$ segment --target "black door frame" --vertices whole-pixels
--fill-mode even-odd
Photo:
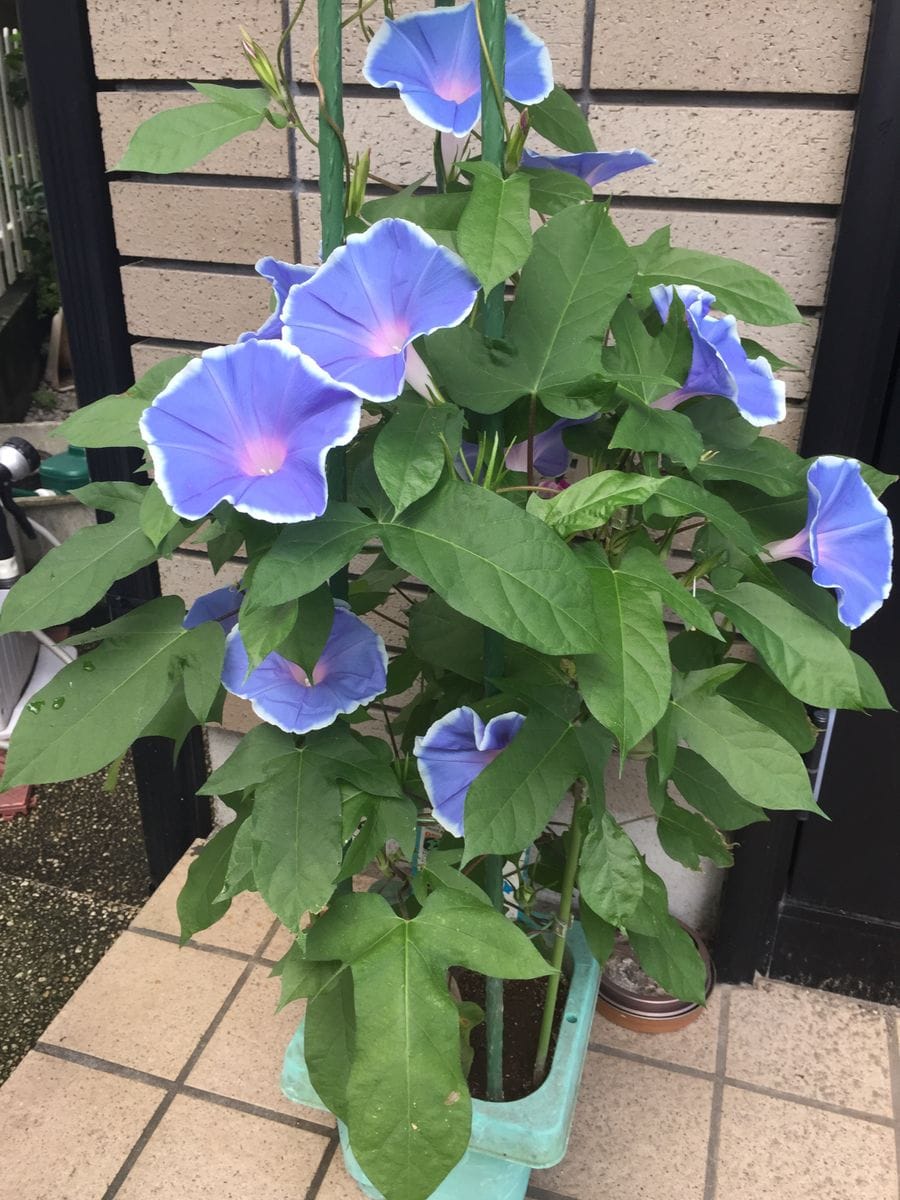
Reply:
[[[900,5],[894,0],[875,0],[837,237],[801,449],[805,456],[834,452],[878,464],[888,449],[896,454],[900,416],[900,65]],[[750,982],[757,971],[826,986],[836,975],[875,971],[882,948],[897,954],[900,930],[863,919],[846,918],[793,903],[786,893],[801,823],[789,814],[776,814],[770,823],[743,830],[734,868],[727,875],[720,916],[715,959],[720,978],[728,982]],[[869,980],[874,990],[892,985],[888,977]],[[792,944],[786,953],[777,944],[787,931]],[[896,975],[895,961],[888,952],[884,969]],[[896,738],[885,742],[884,754],[896,753]],[[834,969],[842,955],[846,970]]]
[[[96,99],[97,88],[85,0],[22,0],[19,16],[56,266],[65,313],[79,406],[126,389],[134,382],[131,353]],[[210,833],[210,803],[195,794],[206,776],[205,748],[200,730],[193,730],[175,762],[170,739],[140,738],[132,752],[152,884],[159,884],[195,837]],[[107,597],[108,615],[113,618],[160,594],[159,574],[155,564],[114,585]],[[134,474],[140,465],[140,452],[122,449],[88,451],[90,474],[93,480],[148,480]]]

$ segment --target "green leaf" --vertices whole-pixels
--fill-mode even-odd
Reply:
[[[589,203],[592,199],[592,189],[585,181],[564,171],[552,169],[526,169],[520,169],[519,174],[529,181],[530,189],[530,206],[533,210],[545,215],[553,215],[574,204]]]
[[[334,603],[328,587],[324,584],[295,602],[296,619],[286,635],[277,645],[278,652],[292,662],[297,663],[310,677],[319,660],[330,635],[334,620]]]
[[[704,758],[685,747],[678,747],[675,752],[675,762],[671,774],[672,782],[686,801],[721,829],[736,830],[751,824],[767,821],[767,817],[762,810],[744,800]]]
[[[341,1119],[346,1120],[348,1115],[348,1089],[356,1042],[356,1019],[353,982],[350,972],[345,969],[333,973],[330,977],[309,1000],[304,1019],[304,1056],[313,1088],[322,1101]]]
[[[160,112],[141,123],[134,133],[124,156],[115,166],[115,170],[165,174],[186,171],[213,151],[240,134],[258,129],[264,120],[265,109],[259,107],[256,97],[266,94],[260,89],[240,89],[247,98],[241,107],[234,101],[224,103],[219,99],[197,104],[192,103]]]
[[[681,387],[692,362],[692,342],[684,317],[683,303],[676,297],[666,324],[657,336],[650,335],[631,299],[626,299],[615,312],[610,327],[615,343],[604,348],[602,358],[604,370],[616,383],[624,394],[646,406]]]
[[[716,308],[754,325],[769,326],[801,322],[803,318],[784,289],[769,276],[755,268],[734,260],[706,252],[658,245],[651,261],[642,263],[638,282],[644,290],[658,284],[685,284],[698,286],[716,296]]]
[[[418,225],[440,244],[456,251],[456,231],[470,198],[470,193],[467,191],[434,195],[416,195],[401,193],[397,195],[368,201],[361,209],[362,218],[371,223],[389,217],[405,219]]]
[[[860,464],[861,474],[864,480],[877,497],[898,480],[898,475],[885,473],[867,464]]]
[[[10,591],[0,614],[0,631],[40,629],[65,622],[83,614],[102,599],[112,584],[156,559],[156,548],[140,527],[140,515],[145,489],[135,484],[119,483],[95,483],[72,492],[81,502],[115,514],[113,521],[81,528],[43,557]]]
[[[134,447],[144,449],[145,445],[139,431],[138,423],[148,404],[143,398],[126,394],[114,395],[99,399],[75,411],[59,426],[58,433],[73,445],[87,448],[106,447]]]
[[[856,672],[860,690],[861,702],[864,709],[871,709],[888,710],[893,708],[874,670],[867,661],[851,650],[851,658]]]
[[[431,491],[438,483],[446,463],[445,443],[451,457],[458,451],[463,429],[463,412],[454,405],[447,403],[435,407],[422,402],[400,398],[394,405],[395,411],[376,439],[373,452],[375,469],[381,484],[398,513]]]
[[[502,497],[462,482],[449,481],[380,530],[389,557],[438,592],[452,607],[512,639],[549,654],[563,654],[592,649],[595,642],[588,577],[572,552],[547,527]]]
[[[472,194],[459,222],[457,233],[457,249],[487,293],[521,268],[531,253],[532,239],[529,210],[530,191],[527,179],[517,173],[504,180],[498,168],[484,162],[468,165],[470,170],[479,167],[474,179]]]
[[[611,318],[631,285],[635,266],[632,255],[603,205],[571,206],[555,216],[535,234],[532,254],[522,271],[517,296],[508,317],[504,336],[518,351],[516,367],[522,381],[524,394],[537,395],[552,412],[556,398],[565,396],[587,376],[600,372],[603,337]]]
[[[542,500],[534,493],[529,499],[526,510],[546,523],[563,537],[602,525],[621,508],[643,504],[652,498],[658,498],[660,509],[668,516],[698,513],[704,516],[740,548],[753,552],[760,547],[747,522],[725,501],[690,481],[673,476],[655,477],[615,471],[603,471],[578,481],[549,500]]]
[[[688,627],[693,627],[722,643],[722,636],[709,612],[694,596],[691,591],[674,578],[657,554],[642,546],[635,546],[628,549],[617,570],[618,575],[630,577],[637,583],[648,585],[659,592],[664,604],[676,612]]]
[[[763,346],[754,339],[741,337],[741,344],[749,359],[764,358],[775,372],[782,370],[799,371],[800,367],[785,360]]]
[[[458,1011],[448,992],[445,976],[448,965],[460,965],[502,977],[534,978],[550,970],[523,932],[488,906],[465,893],[443,889],[429,895],[416,919],[407,922],[394,914],[383,897],[371,892],[337,897],[307,935],[308,956],[351,963],[357,1022],[353,1060],[347,1091],[347,1123],[355,1155],[374,1186],[402,1200],[426,1200],[466,1150],[470,1134],[471,1103],[460,1063]],[[378,1105],[372,1105],[372,1079],[378,1079]]]
[[[704,1005],[706,997],[706,967],[692,938],[669,913],[667,892],[664,882],[644,864],[644,885],[641,899],[636,910],[626,923],[629,941],[644,971],[671,995],[688,1002]]]
[[[778,595],[754,583],[744,582],[725,592],[703,594],[704,601],[727,617],[756,649],[774,675],[793,696],[807,704],[824,708],[863,708],[856,671],[848,650],[837,637],[817,621]]]
[[[594,618],[598,634],[598,649],[594,654],[576,657],[579,688],[586,705],[594,717],[616,737],[624,756],[662,718],[668,703],[671,681],[671,666],[660,598],[646,583],[612,569],[595,544],[588,563],[594,598]]]
[[[535,709],[510,743],[478,776],[470,787],[465,804],[465,826],[466,862],[481,854],[510,853],[522,850],[538,837],[581,769],[582,757],[572,725],[540,709]]]
[[[180,939],[182,946],[195,934],[212,926],[227,912],[231,904],[231,898],[223,900],[219,898],[224,885],[236,835],[244,822],[239,818],[222,828],[208,840],[191,862],[185,882],[177,898],[177,909],[180,925]]]
[[[248,111],[257,111],[264,114],[269,102],[269,96],[267,90],[258,87],[248,88],[201,82],[193,82],[189,85],[195,90],[209,99],[241,112]]]
[[[155,482],[143,489],[144,493],[139,515],[140,526],[149,541],[157,548],[179,524],[181,519],[169,505]]]
[[[278,1011],[295,1000],[314,997],[326,987],[339,973],[349,974],[346,967],[339,962],[312,960],[306,957],[305,946],[305,935],[302,934],[291,942],[290,948],[272,968],[271,975],[281,979],[281,990],[278,1007]]]
[[[248,820],[242,820],[236,834],[226,872],[224,884],[218,898],[223,901],[232,899],[242,892],[257,891],[252,865],[252,832]],[[243,797],[239,794],[224,796],[223,803],[241,813]]]
[[[214,687],[217,691],[224,655],[224,637],[218,624],[210,622],[190,630],[183,629],[184,604],[178,597],[157,598],[106,627],[108,633],[100,647],[68,665],[30,700],[16,726],[7,760],[4,784],[55,782],[94,773],[124,752],[157,714],[178,683],[182,682],[189,704],[202,708]]]
[[[251,594],[241,603],[238,619],[239,634],[247,652],[250,670],[255,669],[267,655],[276,649],[295,625],[297,618],[297,601],[291,600],[279,605],[262,605],[256,602],[255,595]]]
[[[148,405],[170,381],[192,359],[191,355],[177,355],[155,365],[124,393],[99,399],[75,411],[58,427],[57,434],[73,445],[89,448],[125,447],[146,448],[138,427],[140,418]]]
[[[254,570],[250,591],[256,603],[268,605],[280,604],[307,594],[328,580],[338,569],[346,564],[377,531],[377,527],[357,509],[346,503],[332,502],[320,518],[288,526],[279,533],[273,546]]]
[[[288,928],[296,931],[305,912],[318,910],[329,901],[341,864],[341,799],[338,785],[322,768],[316,757],[304,749],[278,761],[257,786],[251,822],[254,851],[253,870],[258,889],[268,905]]]
[[[743,799],[756,806],[773,810],[789,810],[820,811],[813,799],[806,767],[796,750],[774,732],[756,721],[723,697],[699,688],[672,701],[674,720],[679,738],[709,763]]]
[[[434,594],[410,607],[408,645],[418,659],[432,667],[449,671],[475,682],[481,682],[484,675],[482,632],[477,622],[452,609],[439,595]]]
[[[619,421],[609,442],[610,448],[624,448],[644,452],[650,451],[661,453],[691,468],[696,467],[703,452],[702,440],[688,417],[678,412],[652,408],[638,402],[630,401]]]
[[[594,914],[615,927],[626,924],[640,902],[644,884],[642,859],[629,836],[607,812],[598,817],[594,816],[582,847],[578,873],[578,886],[582,897]]]
[[[717,866],[726,867],[733,865],[733,856],[720,832],[702,816],[679,806],[666,795],[657,822],[657,831],[661,846],[668,856],[691,870],[700,870],[701,858],[707,858]]]
[[[529,124],[537,133],[546,138],[559,148],[572,153],[596,151],[596,144],[587,122],[578,104],[563,88],[556,86],[546,98],[537,104],[527,106]]]
[[[600,374],[603,339],[608,322],[628,291],[634,272],[634,260],[603,205],[576,205],[557,214],[534,235],[533,250],[521,273],[516,300],[509,310],[505,331],[506,345],[487,344],[479,334],[465,326],[431,335],[424,341],[424,353],[436,376],[459,405],[481,413],[496,413],[523,395],[537,396],[549,410],[560,416],[584,416],[597,409],[579,391],[587,378]]]
[[[580,919],[582,927],[590,952],[602,968],[610,956],[614,948],[617,930],[616,926],[604,920],[591,910],[583,898],[580,903]]]
[[[801,754],[810,751],[816,742],[816,731],[809,719],[804,705],[796,699],[780,684],[760,667],[754,664],[747,664],[737,675],[721,684],[719,693],[760,723],[777,732]]]
[[[775,497],[806,495],[806,464],[788,448],[770,438],[760,437],[747,449],[736,450],[722,449],[692,467],[691,474],[699,482],[710,480],[734,481],[748,485]]]
[[[396,841],[404,855],[409,859],[413,857],[416,828],[417,807],[409,798],[375,796],[354,791],[353,796],[361,802],[360,818],[362,823],[346,850],[339,880],[352,878],[356,874],[362,872],[384,848],[387,841]],[[347,796],[345,792],[344,803],[346,808]]]
[[[723,397],[710,396],[691,399],[681,408],[700,432],[706,446],[711,449],[722,450],[726,449],[737,450],[749,448],[760,439],[760,430],[745,420],[733,402]]]
[[[292,754],[296,748],[293,736],[265,723],[254,727],[243,736],[226,761],[210,775],[198,791],[199,795],[223,795],[244,790],[256,785],[278,760]]]

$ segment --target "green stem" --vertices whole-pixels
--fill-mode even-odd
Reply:
[[[344,240],[345,185],[344,150],[340,132],[343,128],[342,33],[342,15],[341,0],[318,0],[318,71],[321,90],[319,125],[319,152],[322,246],[322,256],[325,260]],[[329,453],[326,470],[329,496],[331,500],[344,500],[346,496],[346,465],[344,448],[336,448]],[[330,581],[332,596],[346,601],[348,594],[348,570],[345,566]]]
[[[558,918],[554,928],[554,938],[550,962],[556,973],[549,977],[534,1070],[534,1082],[536,1087],[541,1084],[545,1076],[568,929],[571,916],[573,892],[583,837],[583,826],[578,817],[585,798],[585,788],[581,781],[577,781],[572,789],[574,802],[571,823],[571,836],[562,880]]]
[[[502,109],[502,96],[496,83],[505,77],[505,38],[506,16],[504,0],[476,0],[479,31],[482,41],[482,158],[502,168],[505,152],[505,133]],[[487,977],[486,987],[487,1096],[489,1100],[503,1100],[503,980]],[[504,322],[504,289],[501,283],[486,297],[482,331],[490,338],[502,338]],[[504,644],[503,636],[491,630],[484,630],[484,664],[486,680],[503,674]],[[503,857],[487,856],[486,867],[489,893],[498,911],[503,912],[502,887]],[[495,434],[502,444],[503,418],[498,414],[484,423],[489,439]]]

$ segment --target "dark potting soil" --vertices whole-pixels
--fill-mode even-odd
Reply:
[[[504,1049],[503,1072],[504,1097],[506,1101],[521,1099],[535,1090],[533,1077],[534,1063],[548,980],[542,978],[527,980],[507,980],[504,984]],[[486,1028],[483,1022],[472,1031],[471,1042],[474,1054],[468,1081],[472,1097],[486,1100]],[[453,972],[462,999],[473,1002],[485,1008],[485,976],[461,969]],[[568,978],[562,976],[555,1009],[548,1062],[548,1069],[552,1062],[569,987]]]

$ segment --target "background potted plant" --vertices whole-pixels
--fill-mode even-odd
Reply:
[[[237,813],[193,862],[179,905],[184,938],[214,922],[242,890],[257,890],[296,938],[278,969],[285,1001],[306,997],[305,1029],[288,1054],[288,1084],[306,1099],[314,1093],[342,1120],[349,1164],[365,1188],[394,1200],[456,1195],[491,1175],[492,1196],[522,1197],[531,1167],[563,1154],[599,971],[621,929],[650,976],[676,996],[703,1003],[705,969],[691,938],[669,914],[666,888],[604,805],[603,775],[610,755],[642,757],[663,846],[678,862],[731,861],[726,835],[766,808],[817,811],[801,756],[815,740],[804,706],[874,708],[888,705],[872,670],[849,649],[849,630],[875,612],[890,588],[891,532],[877,495],[892,479],[848,459],[805,461],[758,431],[785,416],[777,358],[738,335],[736,320],[767,326],[801,319],[783,289],[759,271],[724,258],[671,246],[667,229],[629,247],[593,187],[652,160],[640,151],[598,152],[577,104],[555,87],[545,47],[495,0],[386,20],[369,47],[365,73],[373,85],[397,87],[410,113],[435,128],[436,189],[365,200],[367,156],[351,160],[341,131],[341,4],[318,2],[323,264],[258,263],[274,290],[273,312],[262,328],[197,358],[161,364],[129,391],[70,416],[63,433],[78,446],[145,446],[155,482],[89,485],[79,496],[114,519],[73,536],[16,585],[2,611],[3,632],[72,620],[100,599],[111,582],[194,538],[220,563],[244,545],[249,565],[239,587],[214,591],[190,608],[164,597],[72,641],[97,643],[30,704],[11,745],[4,784],[54,782],[113,764],[142,733],[181,739],[195,724],[217,719],[225,690],[248,699],[262,721],[205,784]],[[138,129],[121,166],[140,171],[181,171],[230,137],[263,124],[303,128],[282,63],[244,36],[260,89],[195,84],[206,102],[156,115]],[[529,1099],[503,1103],[503,980],[547,979]],[[432,591],[409,607],[409,647],[391,663],[365,616],[379,597],[411,574]],[[485,1099],[470,1098],[468,1033],[479,1018],[458,967],[485,978]],[[415,684],[417,693],[382,739],[361,736],[354,724]],[[357,590],[348,589],[347,563],[373,539],[382,549]],[[555,1002],[564,977],[570,988],[548,1077]],[[374,861],[383,879],[375,890],[352,893],[351,878]],[[531,130],[563,153],[528,150]],[[585,464],[581,479],[565,479],[572,453]],[[565,830],[552,818],[569,793]],[[577,888],[581,926],[569,925]],[[550,909],[538,887],[559,894]]]

